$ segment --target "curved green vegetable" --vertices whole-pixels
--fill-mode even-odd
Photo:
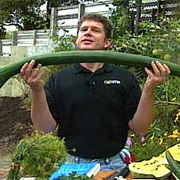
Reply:
[[[86,63],[100,62],[116,64],[124,65],[132,67],[149,67],[152,61],[158,61],[169,66],[172,75],[174,75],[180,77],[180,65],[179,65],[165,61],[159,59],[146,56],[132,54],[124,53],[109,51],[64,51],[62,52],[54,53],[38,55],[25,58],[7,65],[0,68],[0,89],[6,81],[14,75],[18,74],[19,73],[21,68],[24,63],[29,62],[33,59],[38,63],[42,64],[43,66],[52,65],[64,64],[77,63],[83,63],[88,62]]]
[[[171,172],[175,174],[178,179],[180,179],[180,166],[177,161],[173,158],[172,154],[168,151],[166,151],[165,155],[167,160],[169,164],[169,168],[171,171]]]

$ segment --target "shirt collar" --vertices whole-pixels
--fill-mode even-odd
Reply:
[[[74,69],[74,73],[77,74],[83,72],[88,72],[88,70],[87,70],[79,64],[74,64],[73,69]],[[104,65],[100,70],[99,68],[98,72],[107,72],[108,73],[112,71],[113,70],[113,66],[112,66],[109,64],[104,64]]]

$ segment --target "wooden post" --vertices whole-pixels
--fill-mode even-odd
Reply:
[[[31,45],[35,46],[36,44],[36,34],[37,30],[34,30],[33,37],[33,44]]]
[[[157,3],[157,10],[158,16],[161,12],[162,14],[162,10],[161,5],[162,4],[161,0],[158,0]]]
[[[141,20],[141,8],[142,0],[140,0],[137,4],[136,11],[135,24],[135,34],[138,35],[139,33],[139,24]]]
[[[163,1],[159,0],[157,2],[157,21],[159,26],[159,17],[161,16],[162,10],[161,6],[162,2]]]
[[[152,9],[152,14],[151,21],[152,23],[156,21],[156,11],[157,13],[156,9]]]
[[[127,19],[124,25],[124,32],[127,31],[127,30],[132,32],[131,29],[132,28],[131,23],[131,19],[129,17],[129,0],[123,0],[122,9],[121,8],[122,16],[125,17]]]
[[[124,0],[124,4],[123,2],[124,7],[128,7],[129,5],[129,0]]]
[[[78,12],[78,20],[80,20],[80,18],[84,15],[85,11],[85,5],[83,3],[79,3]]]
[[[0,38],[0,56],[4,55],[3,54],[2,49],[2,40]]]
[[[12,46],[16,46],[17,44],[17,33],[18,32],[14,31],[12,33]]]
[[[53,7],[52,9],[51,7],[51,13],[50,28],[50,35],[52,36],[56,35],[57,27],[57,8]]]
[[[133,35],[135,30],[134,22],[135,20],[135,15],[136,14],[132,13],[131,18],[131,23],[130,30],[130,34]]]

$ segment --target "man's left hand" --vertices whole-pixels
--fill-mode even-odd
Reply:
[[[152,69],[153,70],[151,70],[147,68],[145,68],[145,72],[146,72],[148,76],[146,80],[145,86],[153,90],[158,86],[165,82],[165,81],[167,77],[170,73],[170,70],[166,64],[162,64],[158,61],[154,62],[151,63]]]

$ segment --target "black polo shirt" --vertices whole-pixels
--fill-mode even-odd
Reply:
[[[100,69],[94,73],[91,72],[78,64],[75,64],[54,74],[50,78],[49,82],[46,84],[45,89],[50,110],[54,118],[59,126],[58,131],[58,136],[65,139],[65,142],[70,154],[86,158],[101,158],[113,156],[117,153],[124,147],[127,137],[127,133],[129,129],[128,124],[129,121],[133,116],[137,108],[141,93],[141,91],[137,81],[131,72],[125,69],[109,65],[105,65]],[[76,152],[70,151],[75,148]]]

